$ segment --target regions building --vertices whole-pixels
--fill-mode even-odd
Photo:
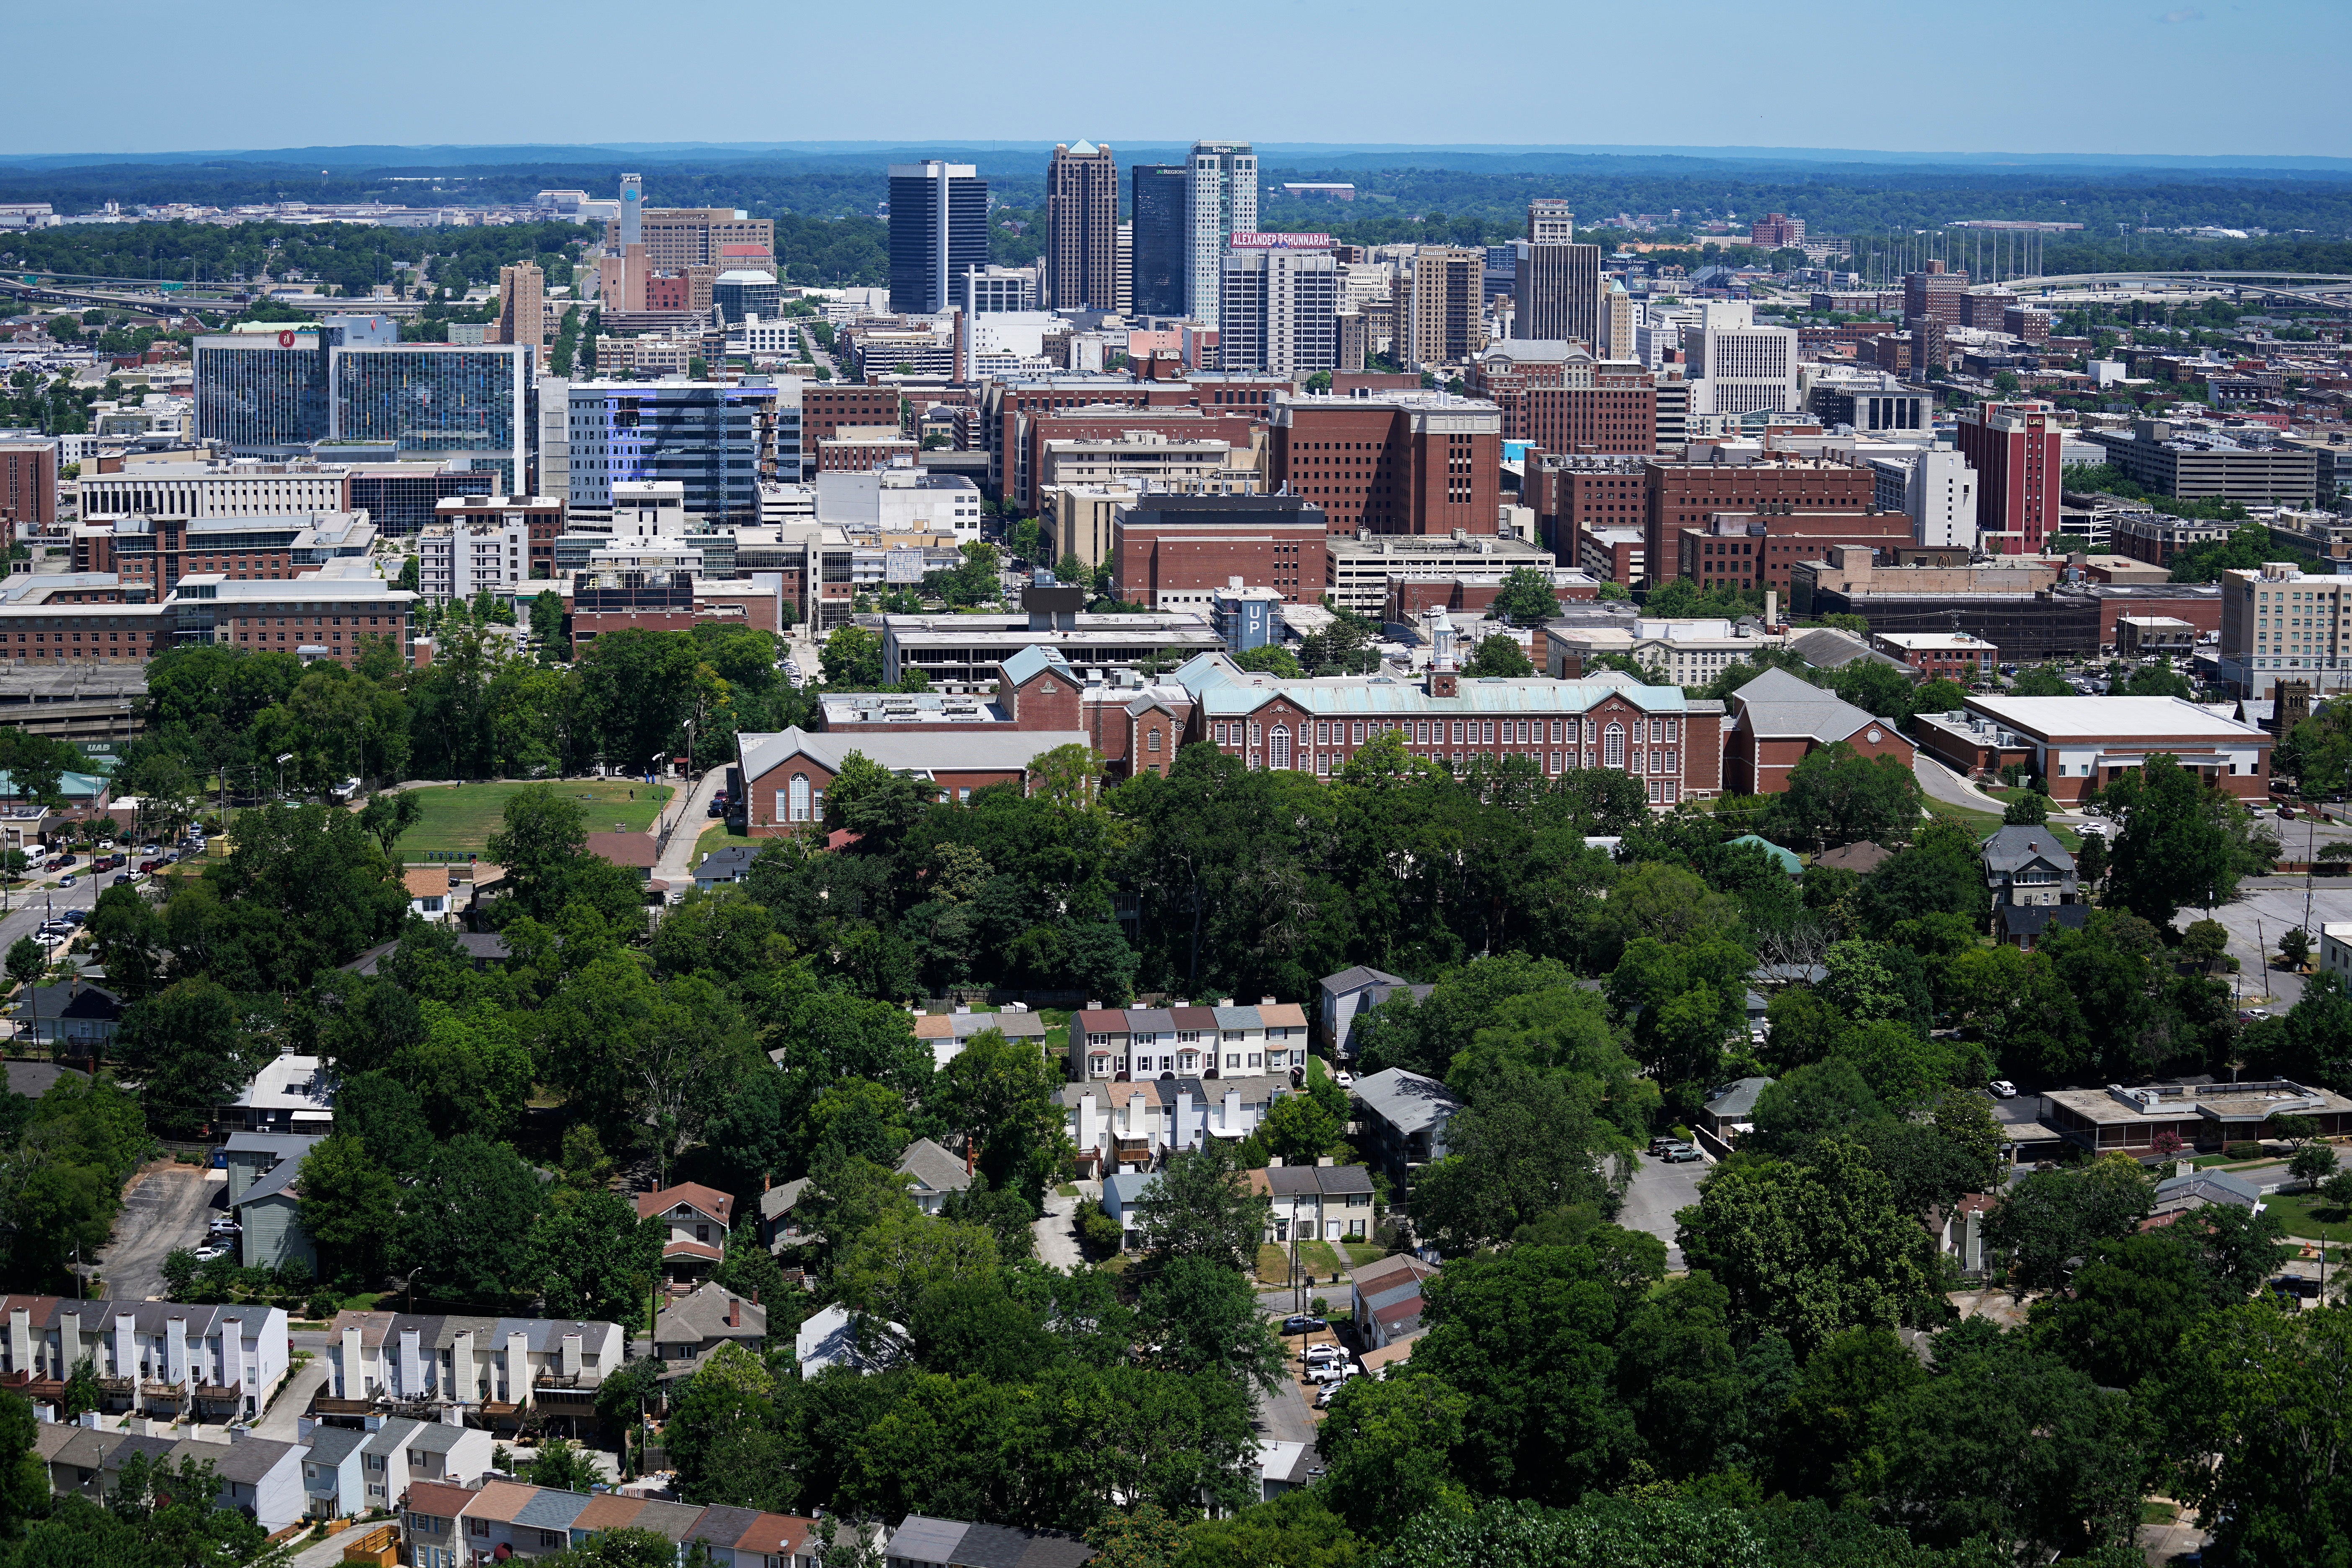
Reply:
[[[1253,769],[1296,771],[1325,778],[1342,773],[1363,744],[1387,734],[1396,734],[1408,754],[1463,770],[1480,761],[1495,765],[1517,757],[1546,779],[1595,767],[1621,770],[1645,782],[1650,804],[1665,808],[1684,799],[1710,797],[1721,790],[1721,705],[1687,698],[1679,686],[1651,686],[1612,672],[1575,681],[1465,678],[1447,668],[1434,668],[1419,681],[1389,675],[1288,679],[1242,670],[1222,655],[1193,659],[1171,677],[1196,698],[1193,739],[1205,740]]]
[[[2014,763],[2039,775],[2042,791],[2056,802],[2072,803],[2143,765],[2153,754],[2168,754],[2216,787],[2244,800],[2266,796],[2273,736],[2253,724],[2217,714],[2205,707],[2172,697],[2020,697],[1990,693],[1969,696],[1956,713],[1916,715],[1914,724],[1923,749],[1967,776],[1990,776]]]

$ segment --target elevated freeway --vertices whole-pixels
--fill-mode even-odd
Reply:
[[[2144,272],[2106,272],[2021,277],[2008,282],[2016,290],[2095,297],[2103,292],[2122,292],[2168,286],[2228,291],[2241,297],[2250,294],[2352,314],[2352,275],[2299,273],[2277,270],[2219,271],[2154,270]]]

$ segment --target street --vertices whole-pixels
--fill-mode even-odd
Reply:
[[[1617,1223],[1625,1229],[1643,1231],[1660,1237],[1667,1245],[1667,1270],[1679,1271],[1686,1266],[1675,1239],[1675,1212],[1698,1202],[1697,1184],[1713,1167],[1708,1160],[1672,1164],[1645,1154],[1634,1155],[1635,1172],[1627,1188]]]
[[[1074,1217],[1082,1205],[1099,1201],[1101,1191],[1099,1181],[1087,1180],[1076,1183],[1077,1196],[1065,1196],[1050,1189],[1045,1194],[1043,1215],[1033,1224],[1038,1260],[1051,1267],[1071,1270],[1085,1266],[1078,1242]]]
[[[2210,910],[2210,916],[2230,931],[2229,953],[2240,962],[2240,972],[2230,979],[2241,1005],[2263,1005],[2281,1012],[2301,999],[2305,982],[2303,976],[2267,967],[2266,960],[2276,953],[2279,938],[2288,929],[2302,926],[2309,931],[2315,957],[2321,925],[2352,921],[2352,884],[2340,878],[2311,879],[2306,927],[2306,888],[2303,877],[2261,879],[2242,883],[2237,900]],[[2182,910],[2173,922],[2179,930],[2209,915],[2201,907]]]

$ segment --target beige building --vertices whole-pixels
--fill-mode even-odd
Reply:
[[[1464,363],[1485,347],[1484,251],[1475,247],[1423,247],[1415,253],[1410,275],[1401,275],[1395,282],[1399,359],[1407,367]]]
[[[1545,628],[1544,668],[1552,679],[1577,679],[1597,668],[1592,661],[1604,653],[1627,656],[1645,668],[1657,668],[1674,685],[1704,685],[1731,664],[1749,660],[1757,648],[1783,647],[1786,636],[1766,633],[1752,625],[1738,626],[1727,619],[1644,619],[1627,626],[1551,626]]]
[[[545,347],[544,277],[540,268],[530,261],[501,267],[499,284],[499,341],[510,343],[528,343],[535,349]]]
[[[655,271],[682,273],[693,266],[720,266],[724,250],[732,247],[752,247],[772,256],[775,228],[772,220],[751,218],[740,209],[689,209],[646,208],[641,215],[641,238],[647,266]],[[623,244],[619,218],[608,220],[604,242],[607,251],[619,251]]]
[[[1126,482],[1192,493],[1257,494],[1257,472],[1245,453],[1237,458],[1227,440],[1211,438],[1175,438],[1156,431],[1123,431],[1114,437],[1055,439],[1045,441],[1041,479],[1045,486]]]
[[[1046,542],[1047,564],[1057,564],[1074,558],[1090,569],[1113,557],[1114,529],[1118,510],[1138,500],[1138,488],[1125,481],[1097,484],[1069,484],[1048,486],[1040,490],[1038,519]]]

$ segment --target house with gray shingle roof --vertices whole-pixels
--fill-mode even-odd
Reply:
[[[1401,1194],[1413,1169],[1446,1156],[1445,1133],[1453,1117],[1462,1107],[1462,1101],[1440,1081],[1393,1067],[1358,1080],[1352,1089],[1353,1098],[1365,1112],[1363,1122],[1370,1135],[1369,1157],[1386,1170],[1395,1193]]]
[[[1892,720],[1878,718],[1789,671],[1774,668],[1762,671],[1729,695],[1730,716],[1724,724],[1724,788],[1738,794],[1777,794],[1786,790],[1788,772],[1817,750],[1843,742],[1866,755],[1894,756],[1908,768],[1915,750]]]

